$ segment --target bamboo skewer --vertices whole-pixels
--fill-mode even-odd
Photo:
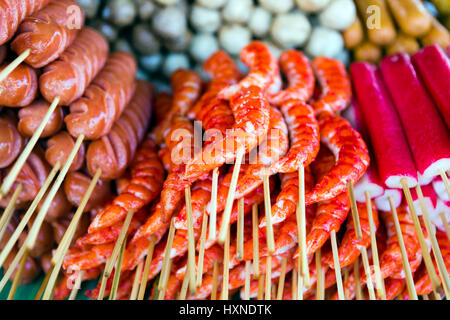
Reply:
[[[229,271],[230,249],[230,227],[228,224],[224,246],[224,252],[223,273],[223,278],[222,285],[221,300],[228,300],[228,296],[229,292],[228,293],[229,283]]]
[[[200,239],[200,248],[198,258],[197,274],[196,283],[196,287],[200,287],[202,283],[203,273],[204,256],[205,250],[206,235],[206,231],[208,223],[208,216],[205,211],[203,215],[201,234]]]
[[[272,260],[272,256],[270,255],[266,257],[266,270],[265,279],[265,300],[271,300],[271,287],[272,283],[271,278]]]
[[[0,72],[0,83],[4,81],[14,69],[15,69],[30,55],[31,51],[31,49],[27,48],[23,53],[18,56],[5,68]]]
[[[263,300],[264,298],[264,279],[266,279],[262,276],[261,275],[258,279],[258,289],[257,300]]]
[[[297,300],[297,289],[298,291],[297,282],[297,272],[295,268],[293,268],[292,271],[291,279],[292,283],[291,290],[292,300]]]
[[[188,285],[189,281],[189,277],[187,276],[186,275],[187,274],[189,270],[188,271],[189,266],[187,264],[186,268],[185,276],[183,279],[182,285],[180,291],[178,298],[178,300],[185,300],[186,298]]]
[[[166,247],[164,253],[163,265],[162,267],[158,285],[158,290],[162,291],[164,284],[164,280],[166,277],[166,273],[170,272],[169,271],[169,264],[171,259],[170,256],[173,244],[175,229],[173,220],[171,220],[170,224],[169,233],[168,235]]]
[[[78,274],[76,281],[71,291],[69,298],[69,300],[75,300],[76,297],[80,288],[82,279],[85,271],[83,270],[81,270]]]
[[[142,270],[144,265],[144,261],[141,261],[138,265],[136,270],[135,275],[133,282],[132,290],[130,296],[130,300],[137,300],[138,293],[140,285],[140,277],[142,277]]]
[[[240,198],[238,201],[238,209],[237,230],[237,245],[236,256],[239,261],[243,260],[244,254],[244,198]]]
[[[195,240],[193,228],[192,208],[191,201],[191,191],[190,187],[186,187],[185,190],[186,215],[187,217],[188,241],[188,256],[189,274],[188,272],[190,293],[195,295],[196,289],[195,265]]]
[[[253,204],[252,209],[252,224],[253,232],[252,236],[253,246],[253,265],[254,271],[253,269],[254,278],[259,278],[259,237],[258,216],[258,206],[257,204]]]
[[[46,287],[52,271],[54,267],[55,266],[51,265],[50,269],[49,269],[44,278],[34,298],[34,300],[40,300],[44,291]]]
[[[320,248],[316,251],[315,256],[315,261],[317,278],[316,291],[316,299],[319,300],[324,300],[325,295],[324,280],[324,276],[321,263],[321,250]]]
[[[210,214],[209,233],[209,237],[208,237],[210,241],[214,240],[216,238],[216,234],[217,202],[218,177],[219,173],[218,168],[213,169],[212,178],[211,199]]]
[[[17,199],[19,196],[21,192],[23,187],[22,184],[19,184],[12,196],[0,219],[0,241],[1,241],[6,230],[13,215],[15,208]]]
[[[244,147],[237,150],[237,155],[232,175],[229,191],[227,196],[226,203],[223,215],[220,229],[218,242],[222,245],[225,241],[228,226],[229,228],[232,207],[238,179],[239,174],[242,161],[244,156],[245,151]]]
[[[250,298],[250,274],[251,262],[250,260],[246,260],[245,263],[245,272],[244,291],[244,300],[249,300]]]
[[[332,248],[333,257],[335,273],[336,273],[336,280],[339,300],[345,300],[345,298],[342,281],[341,270],[339,262],[337,243],[336,238],[336,234],[335,230],[332,230],[330,235]]]
[[[283,258],[281,264],[281,269],[278,286],[278,289],[276,297],[277,300],[282,300],[283,296],[284,286],[286,273],[286,269],[287,259],[285,258]]]
[[[162,279],[162,288],[159,290],[158,295],[158,300],[164,300],[167,287],[168,280],[171,272],[172,266],[172,261],[170,258],[168,261],[167,267],[166,271],[167,270]]]
[[[7,176],[5,178],[0,188],[0,200],[8,193],[11,187],[16,179],[29,155],[33,149],[42,133],[44,129],[55,109],[59,103],[59,98],[57,97],[53,101],[38,127],[35,131],[20,155],[15,162]],[[80,135],[79,139],[83,140],[85,135]],[[74,149],[78,150],[75,143]],[[81,140],[79,143],[81,144]]]
[[[304,288],[303,278],[301,274],[301,270],[299,267],[299,271],[297,273],[297,291],[296,296],[297,300],[303,300],[303,296]]]
[[[402,233],[395,206],[391,197],[389,197],[389,200],[395,228],[402,257],[402,261],[406,276],[406,281],[408,292],[412,300],[416,300],[418,299],[416,291],[413,280],[411,269],[409,263],[407,254],[403,239]]]
[[[266,228],[266,233],[267,245],[269,254],[273,254],[275,250],[274,238],[272,221],[271,208],[270,190],[269,181],[269,176],[267,172],[267,168],[266,167],[263,179],[264,201],[265,208]]]
[[[347,268],[344,268],[343,273],[344,273],[343,278],[343,283],[347,283],[348,282],[349,274],[349,267],[345,267]],[[344,286],[344,294],[345,300],[349,300],[348,292],[347,291]]]
[[[109,296],[109,300],[116,300],[119,283],[120,279],[122,262],[123,261],[123,257],[126,245],[126,238],[125,238],[121,245],[119,256],[116,264],[111,291],[110,295]]]
[[[211,300],[217,300],[217,292],[218,282],[219,268],[219,264],[216,260],[214,263],[213,274],[213,280],[211,296]]]
[[[440,215],[442,221],[446,232],[447,237],[450,241],[450,227],[448,222],[445,216],[445,213],[443,212],[441,212]]]
[[[22,273],[24,269],[25,264],[28,257],[28,253],[25,253],[22,258],[18,269],[14,277],[13,281],[7,300],[11,300],[14,298]]]
[[[149,272],[152,259],[154,250],[155,242],[155,238],[153,235],[150,237],[150,241],[149,245],[145,262],[144,269],[141,281],[140,288],[139,286],[138,300],[143,300],[144,298],[146,287],[147,285]]]
[[[299,277],[301,276],[303,279],[302,284],[307,288],[309,288],[310,284],[309,268],[308,264],[308,260],[306,252],[306,219],[305,196],[305,183],[304,166],[300,165],[298,169],[299,202],[297,208],[296,212],[297,224],[297,229],[300,249],[299,262]]]
[[[363,296],[362,291],[360,280],[360,271],[359,258],[357,258],[354,263],[353,268],[355,276],[356,295],[356,300],[363,300]]]

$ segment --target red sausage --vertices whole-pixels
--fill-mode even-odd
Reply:
[[[110,55],[103,69],[96,77],[89,86],[82,97],[78,99],[70,105],[70,114],[66,116],[65,121],[68,130],[72,136],[77,137],[81,134],[84,134],[86,139],[93,140],[98,139],[108,134],[114,123],[119,117],[125,108],[134,93],[135,87],[135,76],[137,68],[136,61],[130,54],[123,52],[117,52]]]
[[[0,82],[0,105],[11,107],[21,107],[29,105],[36,97],[38,89],[38,85],[36,71],[32,68],[25,64],[21,64],[11,72],[6,79]],[[0,71],[7,67],[9,63],[5,63],[0,66]]]
[[[55,166],[58,160],[59,160],[62,167],[67,160],[75,144],[74,138],[69,135],[66,131],[62,131],[50,138],[47,142],[47,148],[45,152],[45,157],[48,162],[51,166]],[[79,170],[82,166],[84,162],[85,156],[85,149],[83,142],[69,169],[70,171],[74,171]]]
[[[438,112],[433,102],[420,81],[408,55],[406,54],[398,54],[390,57],[383,60],[380,65],[382,74],[391,95],[400,118],[419,173],[419,181],[421,185],[426,185],[436,176],[440,174],[440,169],[446,171],[450,170],[450,134]]]
[[[0,3],[0,45],[3,44],[12,38],[16,31],[20,23],[28,16],[47,5],[51,0],[2,0]]]
[[[353,63],[350,68],[353,79],[353,83],[358,100],[360,104],[366,125],[370,134],[370,138],[374,151],[380,177],[385,184],[391,188],[401,188],[400,178],[406,178],[409,187],[414,187],[417,183],[417,171],[404,134],[401,123],[394,106],[382,82],[379,74],[374,66],[368,63]]]
[[[17,127],[19,131],[23,136],[27,137],[31,137],[34,133],[42,121],[50,106],[50,104],[43,100],[37,100],[26,107],[21,108],[18,113],[19,118],[19,122]],[[57,133],[61,128],[63,124],[63,111],[61,107],[57,106],[55,110],[50,117],[40,137],[42,138],[51,136]]]
[[[59,96],[61,105],[68,105],[83,95],[86,88],[105,64],[108,53],[108,44],[104,37],[97,31],[88,27],[84,27],[73,42],[58,59],[45,67],[43,73],[39,79],[39,86],[41,93],[46,100],[50,102]]]
[[[17,121],[13,114],[5,114],[0,116],[0,168],[4,168],[10,165],[16,158],[20,153],[24,145],[24,139],[19,133],[16,127],[17,125]]]
[[[26,49],[30,49],[31,53],[25,60],[25,62],[35,68],[40,68],[48,64],[58,58],[73,41],[84,23],[84,12],[75,0],[55,0],[45,7],[29,16],[20,24],[17,35],[11,44],[12,50],[19,54],[23,53]]]
[[[413,62],[433,99],[440,111],[442,116],[446,123],[448,129],[450,130],[450,60],[441,47],[437,45],[433,45],[425,48],[415,54],[412,58]]]

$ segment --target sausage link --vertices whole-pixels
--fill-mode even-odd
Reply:
[[[7,46],[3,45],[0,45],[0,65],[3,62],[6,57],[7,53]]]
[[[86,88],[105,64],[108,54],[108,44],[104,37],[97,31],[88,27],[84,27],[74,41],[64,52],[58,59],[45,67],[43,73],[39,79],[39,86],[42,96],[49,102],[53,101],[56,97],[60,98],[60,105],[68,105],[82,96]]]
[[[67,199],[64,191],[61,189],[56,192],[56,193],[51,203],[45,216],[45,220],[49,222],[55,221],[55,220],[68,215],[72,206]],[[45,198],[48,194],[45,194],[43,199],[38,205],[38,211],[42,208]]]
[[[84,23],[84,12],[75,0],[59,0],[57,1],[52,1],[49,5],[27,17],[20,25],[18,30],[18,34],[12,42],[11,45],[12,50],[19,54],[23,53],[26,49],[30,49],[31,53],[25,60],[25,62],[35,68],[40,68],[57,59],[74,40],[78,33]]]
[[[53,233],[53,229],[49,223],[45,221],[43,221],[38,234],[33,248],[29,250],[29,255],[32,257],[37,258],[41,256],[46,252],[47,252],[53,248],[54,240]],[[31,228],[35,221],[35,217],[31,217],[27,224],[27,230],[26,230],[20,234],[18,242],[19,247],[22,247],[28,235],[28,232]]]
[[[24,144],[24,139],[19,133],[17,129],[17,121],[13,115],[14,114],[7,114],[1,115],[0,120],[0,168],[4,168],[12,164],[15,159],[21,152],[23,148]]]
[[[45,152],[45,157],[49,164],[53,167],[59,159],[62,167],[67,160],[75,144],[75,140],[66,131],[62,131],[50,138],[47,142],[47,148]],[[80,169],[83,165],[85,157],[85,147],[83,142],[69,169],[71,171],[76,171]]]
[[[64,190],[66,195],[69,202],[75,206],[79,206],[86,191],[92,179],[92,178],[82,172],[76,171],[68,174],[64,182]],[[84,209],[84,212],[90,211],[96,207],[100,206],[106,203],[110,198],[112,193],[111,192],[110,183],[99,179]]]
[[[24,285],[29,283],[33,281],[37,277],[41,270],[39,264],[30,256],[28,256],[25,263],[19,282],[19,285]],[[17,248],[15,246],[13,249],[5,260],[4,265],[6,271],[10,266],[18,252]],[[9,278],[12,282],[19,267],[19,263]]]
[[[130,103],[121,116],[114,125],[110,133],[98,140],[94,141],[89,145],[86,156],[87,162],[87,167],[91,175],[95,174],[96,170],[100,168],[102,170],[101,179],[106,180],[110,180],[115,179],[121,176],[134,157],[138,145],[143,138],[148,126],[151,117],[153,97],[153,89],[149,83],[142,81],[138,81],[136,91]]]
[[[11,72],[6,79],[0,82],[0,105],[11,107],[21,107],[29,105],[36,98],[38,89],[38,81],[36,71],[32,68],[25,64],[21,64]],[[0,71],[7,67],[9,63],[5,63],[0,66]]]
[[[68,130],[72,136],[77,137],[81,134],[84,134],[86,139],[93,140],[98,139],[108,134],[114,123],[120,116],[133,95],[136,87],[135,78],[137,67],[135,59],[129,54],[124,52],[117,52],[110,55],[103,69],[96,77],[89,86],[82,97],[78,99],[70,105],[70,114],[66,116],[65,121]]]
[[[61,241],[73,217],[74,213],[70,213],[67,217],[63,218],[57,220],[52,222],[51,224],[53,228],[54,238],[58,245]],[[74,244],[77,239],[82,236],[87,232],[90,222],[90,218],[89,214],[83,214],[81,217],[74,234],[73,239],[71,244]]]
[[[19,119],[17,128],[22,135],[26,137],[31,137],[34,133],[42,121],[50,106],[50,104],[43,100],[37,100],[26,107],[21,108],[18,113]],[[64,115],[61,107],[58,105],[50,117],[40,137],[43,138],[47,137],[52,136],[58,132],[62,128]]]
[[[16,31],[20,23],[28,16],[47,5],[51,0],[2,0],[0,3],[0,46],[12,38]]]

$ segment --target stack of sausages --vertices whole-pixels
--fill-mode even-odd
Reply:
[[[17,185],[22,184],[22,190],[16,202],[16,211],[7,230],[13,231],[22,212],[36,196],[53,166],[59,162],[64,165],[78,137],[83,134],[84,141],[75,158],[64,181],[64,187],[57,192],[48,211],[35,246],[26,265],[22,283],[30,282],[39,272],[39,262],[33,258],[39,258],[44,270],[48,268],[54,244],[60,241],[73,215],[73,207],[79,205],[95,172],[100,169],[102,174],[84,210],[94,212],[112,198],[112,181],[122,176],[133,159],[137,149],[142,141],[150,123],[154,91],[148,82],[136,79],[137,63],[130,54],[123,52],[110,53],[107,41],[99,32],[84,25],[84,12],[75,0],[9,0],[0,2],[0,71],[7,67],[12,60],[29,49],[30,53],[23,62],[8,75],[0,84],[0,182],[4,179],[29,139],[40,125],[52,102],[58,99],[58,104],[41,134],[40,139],[21,170],[9,194],[0,200],[0,206],[6,208]],[[84,215],[77,231],[78,236],[85,233],[90,222],[90,215]],[[17,250],[12,250],[6,265],[11,262]],[[18,244],[27,236],[25,230]],[[6,234],[3,239],[10,239]]]

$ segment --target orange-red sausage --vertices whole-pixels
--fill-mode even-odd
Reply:
[[[49,103],[43,100],[37,100],[28,106],[21,108],[18,113],[19,118],[18,129],[21,134],[26,137],[31,137],[34,133],[42,121],[50,106]],[[57,106],[55,110],[50,117],[40,137],[43,138],[47,137],[52,136],[58,132],[62,128],[64,115],[61,107]]]
[[[75,139],[69,135],[66,131],[62,131],[50,138],[47,142],[47,148],[45,153],[45,157],[48,162],[51,166],[55,166],[59,160],[62,167],[67,160],[75,144]],[[81,146],[70,167],[69,170],[74,171],[79,170],[83,165],[85,157],[85,150],[84,143],[82,143]]]
[[[14,114],[3,114],[0,118],[0,168],[4,168],[12,164],[21,151],[24,145],[24,139],[19,133],[16,127],[17,125],[17,121],[13,115]]]
[[[6,79],[0,82],[0,105],[11,107],[21,107],[29,105],[36,97],[38,88],[37,75],[35,70],[26,64],[21,64],[11,72]],[[0,71],[6,68],[9,63],[5,62],[0,67]]]

